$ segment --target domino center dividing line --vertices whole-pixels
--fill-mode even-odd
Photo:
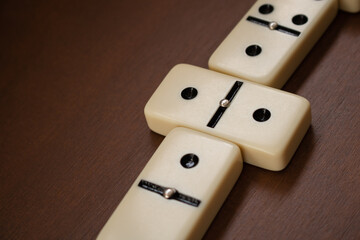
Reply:
[[[246,20],[253,23],[266,27],[270,28],[271,30],[275,30],[297,37],[302,33],[298,31],[278,24],[275,22],[271,22],[254,17],[250,16],[246,18]]]
[[[166,199],[173,199],[192,206],[197,207],[200,205],[201,201],[193,197],[184,194],[180,192],[173,188],[164,187],[148,181],[142,180],[141,180],[138,185],[140,187],[152,192],[159,194],[165,198]]]
[[[215,113],[208,123],[207,126],[211,128],[214,128],[217,124],[226,110],[230,105],[231,102],[241,87],[243,83],[244,82],[238,81],[236,81],[232,87],[229,92],[224,99],[220,101],[220,105]]]

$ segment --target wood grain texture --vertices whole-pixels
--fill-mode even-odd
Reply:
[[[143,113],[146,102],[170,69],[177,63],[187,63],[206,68],[210,55],[251,6],[253,1],[218,0],[196,1],[185,0],[165,1],[112,0],[108,1],[17,1],[1,0],[0,6],[0,239],[94,239],[164,137],[148,130]],[[311,102],[313,118],[312,125],[288,167],[282,172],[271,172],[245,164],[243,173],[203,239],[360,239],[360,110],[360,14],[340,13],[285,86],[284,90],[304,96]]]

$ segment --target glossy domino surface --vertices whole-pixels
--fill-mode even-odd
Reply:
[[[168,134],[133,184],[100,233],[97,239],[176,239],[201,239],[213,219],[242,171],[242,160],[240,149],[234,144],[206,134],[183,128],[176,128]]]
[[[268,1],[262,0],[258,0],[251,8],[225,39],[211,56],[209,62],[209,68],[213,70],[259,83],[265,85],[278,88],[282,87],[306,55],[321,36],[336,15],[338,7],[337,0],[272,0]]]
[[[240,146],[243,155],[244,161],[253,165],[270,170],[282,170],[287,165],[310,125],[311,120],[310,103],[302,97],[296,95],[243,80],[212,71],[185,64],[181,64],[174,67],[168,74],[149,100],[145,107],[145,116],[150,129],[165,136],[174,128],[180,126],[194,129],[235,143]],[[222,108],[219,102],[228,106]]]

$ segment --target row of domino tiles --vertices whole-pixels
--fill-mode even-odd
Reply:
[[[304,136],[311,123],[310,103],[302,97],[276,89],[281,88],[312,47],[335,17],[338,9],[338,0],[290,0],[258,0],[212,55],[209,61],[209,70],[185,64],[176,65],[168,74],[147,103],[145,109],[145,116],[150,129],[166,137],[147,164],[106,224],[99,234],[98,239],[200,239],[205,232],[241,173],[243,161],[262,168],[278,171],[286,167]],[[339,6],[345,10],[355,12],[360,11],[360,1],[342,0]]]

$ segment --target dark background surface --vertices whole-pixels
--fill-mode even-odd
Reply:
[[[0,5],[0,239],[94,239],[140,172],[164,138],[148,130],[143,112],[146,102],[170,69],[177,63],[187,63],[206,68],[210,55],[255,1],[216,0],[200,1],[183,0],[171,1],[93,1],[19,1],[1,0]],[[271,172],[245,164],[242,174],[203,239],[360,239],[360,133],[359,129],[360,65],[360,15],[339,12],[337,17],[293,75],[283,89],[305,97],[311,102],[313,118],[311,127],[287,168],[280,172]]]

